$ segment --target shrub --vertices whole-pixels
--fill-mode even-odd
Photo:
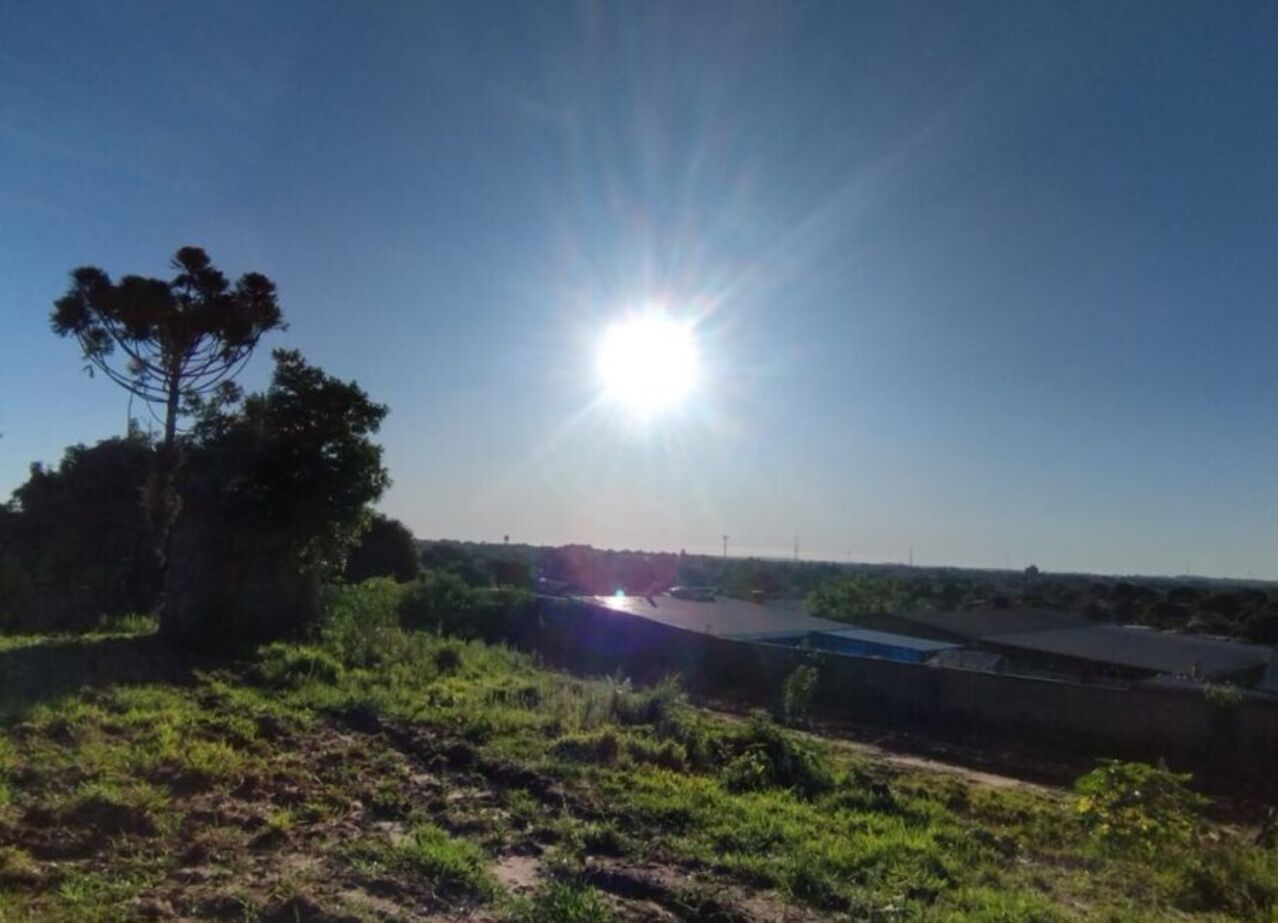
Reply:
[[[649,724],[658,727],[670,721],[676,709],[684,700],[678,676],[668,676],[644,691],[633,691],[628,682],[614,683],[611,692],[611,711],[616,720],[623,725]]]
[[[833,772],[825,755],[786,733],[764,713],[755,713],[745,729],[725,739],[723,743],[730,758],[720,778],[730,791],[744,791],[777,788],[791,789],[802,796],[811,797],[830,790],[834,784]]]
[[[405,642],[399,623],[398,605],[401,598],[401,589],[390,578],[378,578],[356,585],[339,585],[326,588],[324,599],[324,614],[319,633],[322,645],[342,662],[351,666],[372,666],[396,656],[402,652]]]
[[[614,764],[621,752],[621,742],[616,732],[609,728],[593,732],[565,735],[552,745],[552,752],[559,758],[581,762],[605,764]]]
[[[630,738],[626,744],[626,753],[634,762],[654,765],[680,772],[685,771],[688,767],[688,756],[684,746],[673,740],[666,740],[659,743],[641,738]]]
[[[57,468],[33,464],[27,481],[13,492],[14,504],[0,506],[0,628],[37,631],[91,630],[102,616],[149,610],[158,601],[163,576],[156,550],[158,535],[143,509],[143,490],[153,467],[154,449],[147,437],[132,431],[127,437],[106,439],[91,447],[79,445],[68,448]]]
[[[1075,804],[1078,818],[1096,842],[1105,849],[1149,854],[1166,845],[1185,845],[1195,839],[1201,827],[1200,811],[1207,801],[1186,787],[1191,775],[1179,774],[1145,764],[1106,760],[1096,769],[1078,779],[1074,786],[1080,796]]]
[[[340,680],[345,671],[340,662],[330,653],[317,647],[293,645],[280,642],[276,642],[261,649],[255,671],[257,678],[262,684],[276,688],[295,688],[311,681],[332,684]]]
[[[1228,684],[1219,684],[1209,683],[1204,685],[1202,690],[1205,701],[1214,709],[1221,711],[1229,711],[1238,707],[1243,701],[1242,692],[1235,686]]]
[[[783,683],[780,713],[780,721],[789,726],[798,726],[806,723],[819,678],[818,669],[809,665],[800,665],[793,670]]]
[[[455,629],[465,624],[468,616],[475,604],[475,594],[461,578],[451,573],[440,571],[426,571],[411,585],[401,598],[398,609],[400,618],[405,627],[443,632],[447,627]]]
[[[447,643],[435,650],[433,657],[434,665],[440,674],[450,674],[455,672],[460,668],[462,661],[461,648],[455,643]]]
[[[1278,858],[1272,851],[1252,849],[1232,845],[1224,848],[1212,849],[1196,857],[1185,873],[1177,897],[1177,904],[1187,911],[1198,913],[1224,912],[1242,918],[1266,919],[1278,902]]]

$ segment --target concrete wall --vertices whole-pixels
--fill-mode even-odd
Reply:
[[[1198,689],[1115,688],[845,656],[827,652],[717,638],[569,601],[544,600],[523,630],[522,642],[540,652],[550,662],[601,673],[619,669],[638,680],[651,680],[672,672],[680,673],[689,687],[763,702],[776,695],[785,677],[799,664],[812,664],[821,671],[814,707],[821,713],[888,725],[937,730],[949,736],[971,731],[1012,737],[1020,746],[1077,755],[1111,756],[1154,761],[1165,759],[1172,768],[1190,770],[1215,780],[1238,779],[1278,794],[1278,704],[1250,697],[1235,706],[1212,705]]]

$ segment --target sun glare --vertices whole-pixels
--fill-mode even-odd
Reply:
[[[597,368],[606,396],[634,415],[646,418],[675,409],[688,397],[697,384],[699,364],[695,335],[690,324],[678,321],[663,312],[652,311],[616,321],[605,331],[597,355]]]

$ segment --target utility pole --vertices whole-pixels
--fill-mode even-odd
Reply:
[[[908,566],[912,569],[914,565],[913,556],[913,548],[911,544],[908,551]]]
[[[797,562],[799,559],[799,538],[797,533],[794,538],[794,560]]]
[[[722,556],[726,561],[727,555],[727,548],[729,536],[728,534],[722,534],[722,545],[723,549]]]

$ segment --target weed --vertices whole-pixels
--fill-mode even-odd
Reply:
[[[819,677],[817,669],[809,665],[799,665],[783,681],[779,719],[787,726],[801,726],[806,724],[816,689]]]
[[[97,628],[100,633],[107,634],[138,636],[152,634],[158,629],[158,620],[154,614],[146,613],[122,613],[124,614],[105,615],[99,618]]]
[[[179,777],[186,783],[198,788],[206,788],[225,783],[234,783],[244,777],[248,763],[244,755],[225,742],[217,741],[191,740],[184,745],[179,758]]]
[[[521,923],[610,923],[616,918],[593,887],[573,881],[556,881],[547,883],[530,902],[520,908],[515,917]]]

